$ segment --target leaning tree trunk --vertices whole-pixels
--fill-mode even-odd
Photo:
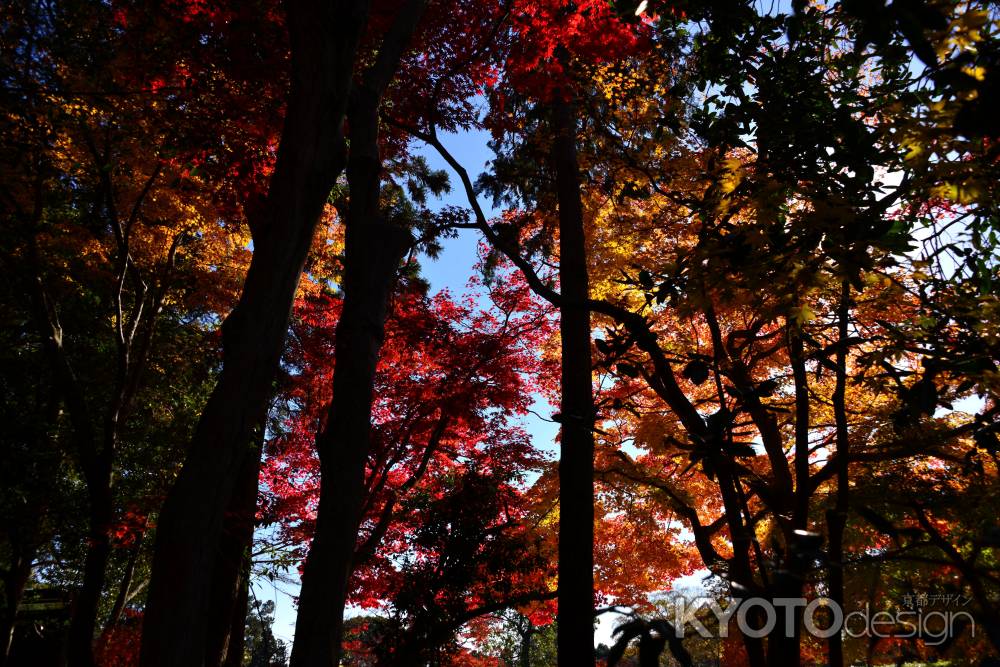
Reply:
[[[333,400],[325,429],[316,437],[321,465],[321,489],[315,533],[304,568],[291,663],[292,667],[328,667],[339,663],[344,608],[365,494],[364,477],[370,447],[371,417],[375,372],[383,340],[390,293],[400,263],[412,241],[408,231],[383,221],[379,212],[381,162],[378,152],[378,97],[361,88],[349,115],[351,154],[347,170],[350,195],[344,254],[343,308],[336,330]]]
[[[382,96],[398,71],[404,53],[423,15],[428,0],[408,0],[397,12],[380,45],[378,54],[353,92],[348,115],[350,150],[347,172],[350,200],[346,222],[342,311],[337,325],[333,393],[327,424],[317,438],[321,475],[321,486],[315,533],[304,567],[290,666],[295,667],[330,667],[339,664],[343,624],[343,613],[362,515],[365,469],[370,447],[372,397],[376,367],[383,340],[390,293],[400,263],[413,242],[410,232],[383,219],[380,210],[382,162],[379,153],[379,113]]]
[[[113,605],[105,625],[105,632],[109,631],[118,625],[124,612],[126,606],[132,594],[132,584],[134,579],[135,571],[141,552],[141,544],[137,544],[132,550],[126,563],[125,567]],[[141,543],[141,536],[138,538]]]
[[[594,536],[594,450],[593,429],[595,416],[592,385],[590,313],[586,304],[589,294],[584,225],[576,151],[575,120],[570,103],[558,100],[553,105],[552,123],[555,136],[552,151],[552,160],[555,171],[559,211],[559,273],[562,297],[560,309],[561,360],[561,449],[559,466],[560,502],[558,581],[558,663],[560,667],[577,667],[594,664],[593,628],[594,614],[593,542]]]
[[[216,667],[229,662],[229,655],[238,652],[241,662],[249,568],[256,514],[260,458],[258,454],[248,457],[224,520],[223,534],[216,562],[209,605],[205,663],[206,667]],[[256,447],[263,446],[262,432]]]
[[[367,0],[298,0],[287,4],[287,24],[291,47],[291,85],[284,127],[267,199],[259,214],[250,217],[255,249],[239,302],[223,325],[223,370],[200,419],[183,468],[161,511],[145,618],[140,663],[145,667],[190,667],[202,664],[206,655],[207,617],[212,580],[224,526],[225,514],[248,458],[260,455],[253,445],[264,424],[268,403],[283,347],[294,296],[316,225],[333,184],[344,166],[344,146],[342,128],[358,45],[368,19]]]

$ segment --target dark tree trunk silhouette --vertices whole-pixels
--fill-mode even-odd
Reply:
[[[287,23],[291,49],[291,86],[281,141],[267,199],[260,210],[249,215],[255,248],[239,303],[223,324],[223,370],[197,426],[186,462],[160,514],[140,659],[144,667],[189,667],[203,663],[206,655],[207,621],[212,580],[225,523],[225,515],[248,458],[260,455],[253,445],[262,429],[285,338],[294,295],[318,220],[331,189],[344,165],[343,123],[359,40],[367,23],[368,3],[364,0],[304,0],[287,3]]]
[[[593,428],[595,419],[592,383],[590,314],[588,306],[589,290],[585,234],[576,151],[575,118],[571,104],[558,100],[553,104],[552,117],[554,135],[552,162],[555,170],[559,212],[559,275],[563,300],[560,306],[561,362],[561,449],[559,466],[560,498],[558,585],[558,664],[562,667],[594,665],[593,627],[594,611],[593,544],[594,502]]]
[[[236,600],[233,606],[226,657],[222,663],[222,667],[242,667],[246,640],[245,631],[246,619],[249,607],[249,601],[251,564],[249,558],[244,561],[244,565],[240,580],[240,584]]]
[[[245,604],[256,511],[260,458],[260,453],[248,457],[224,521],[223,535],[217,556],[207,619],[208,623],[205,664],[209,667],[217,667],[227,662],[230,655],[238,650],[242,657],[242,642],[246,609]],[[258,448],[263,445],[263,432],[257,443]]]
[[[828,548],[829,586],[828,597],[843,609],[844,597],[843,538],[849,506],[849,427],[846,404],[848,330],[850,307],[850,283],[845,280],[842,285],[838,316],[838,345],[835,361],[836,370],[835,387],[832,398],[836,432],[836,497],[834,509],[827,513],[829,544]],[[828,637],[828,663],[833,667],[842,667],[844,661],[842,633],[838,632]]]
[[[70,667],[89,667],[93,664],[92,645],[96,628],[98,608],[105,581],[105,575],[111,552],[110,531],[113,517],[112,494],[110,486],[110,465],[102,467],[97,473],[100,479],[87,478],[90,498],[89,524],[83,582],[74,604],[74,612],[68,639]]]
[[[321,474],[321,489],[314,537],[305,563],[291,661],[293,667],[326,667],[339,664],[347,586],[354,560],[364,498],[365,468],[370,448],[372,396],[375,372],[382,344],[390,294],[400,263],[413,242],[410,232],[383,219],[380,208],[382,162],[379,152],[379,109],[383,94],[399,68],[400,61],[426,7],[426,0],[409,0],[399,11],[383,39],[376,59],[353,92],[348,114],[350,149],[347,172],[350,199],[346,222],[342,311],[337,326],[332,402],[326,426],[317,437]]]
[[[126,563],[125,567],[112,608],[105,626],[106,631],[113,628],[120,622],[121,617],[133,591],[133,583],[135,571],[141,551],[141,545],[137,544],[132,550]]]

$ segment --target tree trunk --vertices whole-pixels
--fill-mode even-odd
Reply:
[[[378,95],[362,87],[353,103],[349,115],[351,153],[347,171],[351,199],[346,228],[342,314],[337,324],[333,398],[326,427],[317,437],[322,482],[315,533],[304,568],[291,663],[292,667],[328,667],[339,664],[344,607],[365,494],[364,478],[370,445],[372,396],[376,367],[383,340],[390,292],[401,261],[413,241],[408,231],[383,221],[379,209],[381,162],[378,149]]]
[[[3,616],[0,622],[0,639],[3,643],[0,653],[0,667],[6,664],[10,652],[17,615],[26,585],[30,577],[34,555],[34,549],[23,550],[15,548],[13,561],[3,578],[5,603],[3,611]]]
[[[786,343],[793,374],[795,397],[794,436],[794,457],[795,483],[794,504],[791,510],[791,529],[805,531],[808,527],[810,496],[809,440],[810,428],[810,397],[803,339],[797,324],[789,320],[786,324]],[[768,637],[767,656],[769,665],[776,667],[796,667],[800,664],[801,608],[786,606],[776,607],[777,619],[775,627]],[[796,534],[786,530],[789,535],[784,551],[783,566],[775,570],[769,590],[771,599],[788,599],[800,597],[803,589],[805,571],[807,566],[800,539]],[[786,507],[784,511],[777,511],[776,516],[788,516]],[[786,632],[787,627],[793,628],[791,633]]]
[[[248,609],[250,571],[251,565],[250,559],[246,558],[244,562],[237,597],[232,612],[228,645],[223,667],[242,667],[245,647],[245,628]]]
[[[413,242],[410,232],[383,219],[380,208],[382,162],[379,152],[379,114],[382,95],[396,75],[404,53],[426,7],[428,0],[408,0],[397,12],[380,45],[376,58],[353,93],[348,114],[350,150],[347,172],[350,200],[346,222],[342,311],[337,326],[332,402],[325,429],[316,437],[322,478],[315,534],[304,566],[295,634],[290,663],[291,667],[331,667],[339,664],[347,587],[353,565],[364,499],[364,479],[370,444],[372,395],[376,367],[383,340],[390,293],[400,263]]]
[[[594,664],[593,624],[594,614],[593,542],[594,536],[593,428],[595,416],[592,385],[590,313],[586,305],[589,295],[583,213],[576,151],[575,120],[572,105],[558,99],[553,105],[552,119],[554,134],[552,160],[555,171],[559,211],[559,275],[563,300],[560,309],[561,361],[561,449],[559,466],[560,500],[558,583],[558,663],[560,667],[577,667]]]
[[[129,601],[136,567],[141,553],[141,545],[143,537],[141,534],[137,539],[137,543],[130,553],[119,587],[117,594],[107,621],[105,625],[105,631],[110,630],[118,624],[124,611],[125,606]]]
[[[207,618],[207,646],[205,663],[206,667],[218,667],[228,661],[229,653],[239,645],[239,652],[242,657],[242,641],[238,641],[233,635],[237,630],[240,640],[244,634],[245,601],[255,521],[260,463],[260,454],[248,458],[224,521],[224,529],[212,582],[212,591]],[[240,605],[244,607],[237,629],[237,616]],[[256,446],[263,446],[263,433]]]
[[[67,640],[68,662],[74,666],[88,667],[93,664],[92,645],[98,607],[110,550],[110,529],[113,512],[111,488],[111,459],[114,443],[114,431],[105,429],[105,449],[100,450],[86,398],[63,344],[63,331],[55,308],[45,287],[36,237],[32,235],[28,258],[31,275],[31,295],[35,321],[42,339],[43,350],[51,365],[56,390],[67,410],[72,428],[72,455],[76,459],[85,481],[89,505],[88,540],[83,582],[76,600]],[[31,224],[36,226],[41,214],[39,208]]]
[[[519,667],[531,667],[531,659],[532,637],[535,630],[530,618],[524,617],[525,624],[523,628],[519,628],[521,640],[519,654]]]
[[[70,627],[67,644],[70,667],[93,667],[93,644],[101,595],[104,587],[106,571],[111,552],[110,531],[113,517],[112,494],[110,484],[110,468],[102,462],[97,464],[103,469],[95,473],[96,479],[88,479],[88,491],[90,498],[90,514],[83,582],[74,604],[74,611]]]
[[[284,345],[294,295],[318,219],[332,187],[343,167],[344,147],[342,128],[359,40],[367,22],[367,0],[298,0],[287,4],[287,22],[291,48],[291,87],[282,137],[266,203],[259,212],[250,216],[255,249],[239,303],[223,324],[223,370],[200,419],[183,468],[161,511],[145,619],[140,663],[145,667],[191,667],[203,663],[206,653],[206,632],[211,580],[224,527],[225,514],[248,458],[260,454],[253,444],[264,425],[272,384]]]
[[[848,316],[850,312],[850,283],[846,280],[842,283],[841,298],[838,310],[838,350],[835,358],[836,370],[835,388],[832,398],[836,429],[837,482],[835,508],[827,514],[829,540],[828,550],[829,584],[828,597],[843,609],[844,599],[843,539],[849,504],[849,428],[846,405]],[[844,661],[842,633],[838,632],[828,637],[828,662],[831,667],[842,667]]]

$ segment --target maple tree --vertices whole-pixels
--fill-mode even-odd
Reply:
[[[732,205],[738,196],[744,196],[746,210],[759,209],[766,204],[769,207],[777,207],[778,197],[793,197],[787,185],[802,187],[802,182],[788,179],[802,178],[814,167],[795,163],[803,157],[794,155],[794,151],[808,148],[811,135],[805,135],[804,145],[792,144],[789,150],[781,147],[797,130],[773,127],[782,121],[791,125],[803,125],[803,118],[774,112],[766,102],[760,111],[751,105],[760,105],[760,99],[745,95],[741,99],[738,86],[743,85],[737,77],[742,76],[741,71],[718,60],[708,60],[708,66],[719,69],[706,70],[708,77],[717,73],[733,77],[726,94],[737,99],[725,108],[736,121],[732,126],[717,123],[716,96],[710,97],[703,111],[692,116],[691,122],[709,143],[722,144],[722,155],[732,149],[725,142],[732,141],[731,146],[748,147],[745,139],[735,137],[747,128],[760,128],[762,142],[755,147],[757,164],[753,164],[753,172],[746,166],[747,154],[705,162],[705,155],[687,158],[676,153],[665,155],[661,160],[670,159],[670,177],[677,178],[676,165],[692,165],[718,180],[716,183],[704,182],[702,185],[681,182],[683,191],[663,192],[663,184],[650,175],[648,152],[637,159],[635,154],[626,156],[627,160],[613,175],[614,180],[594,186],[596,202],[608,201],[610,205],[594,203],[594,208],[625,208],[625,224],[608,229],[608,241],[598,242],[595,248],[598,252],[607,250],[608,246],[642,270],[629,275],[621,272],[626,268],[612,264],[608,266],[619,273],[613,277],[620,283],[622,274],[626,278],[624,283],[639,294],[646,292],[644,303],[647,309],[668,300],[683,312],[684,323],[677,321],[665,326],[664,335],[676,336],[676,332],[690,331],[692,314],[700,311],[707,327],[695,340],[699,346],[707,345],[707,350],[687,353],[687,360],[682,353],[681,362],[686,362],[683,375],[689,380],[699,385],[716,373],[718,412],[706,424],[699,413],[702,408],[693,406],[714,400],[706,395],[693,400],[686,395],[683,386],[676,383],[670,363],[678,363],[671,359],[679,351],[675,344],[669,355],[653,343],[659,334],[657,329],[644,320],[657,311],[655,308],[639,319],[621,304],[635,305],[635,298],[611,292],[611,298],[592,303],[590,307],[611,319],[610,340],[604,338],[599,349],[609,358],[609,362],[622,361],[622,353],[637,344],[642,353],[648,354],[653,367],[645,372],[642,367],[646,364],[641,355],[608,368],[616,368],[617,381],[625,383],[631,378],[646,377],[650,390],[658,394],[670,410],[678,415],[689,437],[697,443],[702,442],[707,451],[701,451],[697,445],[689,455],[693,463],[701,463],[710,481],[717,482],[720,488],[716,492],[725,505],[725,516],[735,552],[726,572],[729,578],[751,590],[755,585],[752,568],[765,566],[757,540],[743,538],[743,544],[738,543],[749,529],[744,527],[744,513],[751,526],[761,520],[754,517],[753,495],[760,495],[770,506],[775,516],[788,516],[793,520],[785,524],[784,567],[786,572],[794,566],[802,566],[808,561],[806,549],[813,549],[817,537],[807,531],[812,493],[817,490],[807,481],[811,477],[811,450],[810,390],[805,368],[807,367],[803,337],[796,331],[806,323],[818,318],[818,309],[801,302],[802,287],[815,291],[820,286],[814,282],[812,285],[797,282],[803,278],[815,280],[815,273],[795,276],[810,265],[804,255],[791,260],[794,268],[791,283],[778,289],[784,283],[780,273],[766,273],[758,277],[741,272],[769,266],[782,252],[800,250],[795,247],[775,251],[771,238],[758,236],[758,240],[744,240],[728,228],[732,225],[755,223],[760,231],[755,233],[773,235],[773,231],[765,231],[768,218],[758,212],[741,216],[738,208]],[[835,293],[826,303],[840,303],[841,310],[831,312],[824,319],[833,326],[840,326],[840,333],[827,339],[848,341],[851,284],[860,279],[852,275],[872,262],[873,254],[869,246],[881,242],[883,248],[898,253],[907,238],[906,228],[898,215],[887,216],[888,221],[881,226],[869,216],[863,220],[875,226],[870,235],[859,239],[856,231],[848,231],[839,246],[830,243],[830,248],[839,247],[842,253],[832,259],[840,264],[841,281],[844,284],[840,298]],[[760,399],[777,393],[781,386],[772,370],[755,380],[754,375],[763,370],[746,367],[732,359],[735,350],[755,356],[754,351],[742,340],[732,340],[732,334],[751,340],[759,335],[766,341],[774,341],[776,336],[787,338],[786,363],[790,363],[790,376],[794,379],[794,419],[786,428],[777,420]],[[801,114],[804,105],[799,87],[786,85],[793,80],[781,69],[767,70],[769,63],[755,64],[753,57],[747,55],[758,49],[765,59],[772,55],[784,65],[795,63],[809,67],[809,57],[801,53],[810,47],[805,30],[816,30],[818,24],[797,25],[797,45],[801,52],[759,48],[756,41],[743,38],[738,46],[740,61],[754,63],[756,78],[753,83],[760,88],[762,96],[782,91],[773,104],[783,104],[782,99],[794,100],[787,108]],[[805,243],[817,243],[824,234],[835,236],[833,230],[826,230],[817,223],[830,221],[831,223],[850,223],[858,213],[848,213],[848,207],[841,203],[838,210],[829,203],[831,197],[837,202],[865,200],[865,194],[843,195],[843,188],[871,188],[872,167],[866,165],[852,181],[834,180],[817,183],[821,189],[834,183],[834,194],[809,192],[808,196],[822,201],[815,209],[820,220],[810,219]],[[837,463],[840,465],[838,503],[838,512],[845,512],[848,471],[844,467],[847,461],[847,431],[849,431],[846,417],[846,373],[848,352],[845,350],[837,356],[837,382],[828,388],[832,390],[836,427],[832,432],[844,454]],[[748,493],[739,478],[743,474],[764,475],[761,470],[752,473],[738,472],[743,466],[737,459],[727,460],[727,457],[754,455],[753,430],[757,431],[770,458],[775,480],[771,483],[775,486],[766,495],[752,485],[750,503],[743,511],[740,506],[748,502],[740,498]],[[663,247],[651,244],[643,237],[649,233],[636,218],[644,215],[675,215],[682,234],[688,232],[689,243],[679,245],[678,250],[684,255],[664,258]],[[731,324],[727,305],[724,310],[710,300],[720,298],[727,303],[735,297],[740,305],[740,297],[736,297],[737,286],[745,281],[753,295],[760,289],[753,279],[767,280],[767,290],[763,294],[776,299],[775,306],[766,306],[755,299],[752,302],[752,311],[766,318],[756,321],[741,317]],[[663,488],[678,514],[689,522],[706,565],[721,559],[711,544],[710,535],[723,525],[713,521],[711,530],[706,531],[701,517],[667,485]],[[902,69],[897,69],[896,81],[888,78],[877,87],[878,92],[851,93],[859,102],[865,99],[892,100],[891,86],[896,85],[896,95],[903,94],[909,83]],[[873,148],[883,153],[870,152],[868,165],[881,165],[885,170],[899,164],[899,153],[893,151],[899,145],[890,143],[887,151],[872,139],[869,139]],[[656,262],[666,262],[669,269],[664,271],[663,264],[642,264],[641,257],[629,252],[628,246],[622,247],[622,239],[638,232],[647,252],[657,252]],[[788,664],[794,651],[797,654],[797,641],[782,643],[778,637],[768,643],[768,658],[778,664]],[[725,453],[720,460],[718,451],[713,454],[710,438],[732,437],[732,430],[740,433],[742,453]],[[862,151],[858,142],[865,134],[849,127],[856,119],[844,119],[845,132],[852,132],[851,143],[843,142],[845,157],[855,166]],[[781,303],[781,299],[787,299],[783,307],[790,309],[784,330],[763,328],[770,309]],[[510,161],[510,165],[501,167],[507,171],[500,176],[509,179],[537,174],[529,160],[524,162]],[[903,187],[880,202],[869,196],[871,206],[868,216],[883,214],[900,198]],[[776,39],[784,35],[777,29],[783,19],[781,17],[762,17],[759,20],[763,35],[772,35]],[[801,585],[801,575],[794,574],[790,580],[774,582],[779,597],[793,593],[794,587]],[[786,459],[781,431],[790,428],[794,432],[795,454],[790,464]],[[713,216],[721,220],[721,230],[708,233],[689,223],[693,212],[702,226]],[[728,264],[722,264],[725,282],[717,283],[717,278],[708,278],[719,271],[716,261],[734,262],[738,255],[741,273],[735,274]],[[666,200],[651,212],[647,203],[634,200],[650,200],[650,186]],[[759,663],[764,660],[763,646],[748,640],[748,649],[752,654],[751,659]],[[623,175],[632,177],[624,183],[617,207],[610,203]],[[504,239],[493,229],[498,246],[510,254],[510,234]],[[773,72],[776,86],[778,81],[785,83],[785,90],[765,87],[773,84],[762,73]],[[654,478],[648,481],[641,473],[626,472],[652,486],[665,486]],[[767,154],[770,160],[763,169],[760,166],[760,151],[773,151],[775,155]],[[905,65],[905,52],[896,51],[894,67]],[[675,243],[661,221],[654,228],[658,234],[661,228],[672,246]],[[760,174],[764,183],[756,188],[751,185],[751,174]],[[636,132],[634,126],[628,127],[631,133],[648,141],[652,133]],[[812,33],[818,43],[826,45],[822,40],[830,38],[821,31]],[[740,410],[748,414],[746,423],[738,424],[735,419]],[[676,116],[665,113],[667,126],[677,126]],[[835,465],[830,465],[817,476],[822,479],[832,473]],[[844,251],[860,241],[864,245],[852,254]],[[662,145],[661,124],[654,138],[655,145]],[[764,132],[776,139],[773,149],[766,143]],[[605,151],[597,159],[608,159],[608,143],[599,145]],[[705,290],[722,288],[721,296],[710,296]],[[838,528],[831,528],[831,539],[839,544]],[[836,583],[838,567],[831,568],[835,589],[843,585]],[[707,42],[705,50],[718,57],[719,54],[710,49],[718,48]],[[691,283],[682,272],[690,270],[696,278]],[[733,387],[723,389],[721,378],[733,382]],[[749,113],[741,128],[738,113]],[[705,257],[700,267],[695,259],[688,263],[691,253],[694,258]],[[918,417],[913,408],[905,408],[903,413]],[[704,497],[709,494],[703,487],[694,497]],[[522,261],[520,264],[530,274],[534,268]],[[857,67],[852,71],[856,86],[860,81],[857,76]],[[779,223],[786,224],[779,209],[770,209],[779,213]],[[903,395],[913,397],[916,390],[907,390]],[[620,141],[625,134],[611,137],[611,141]],[[481,221],[485,232],[489,235],[488,223]],[[758,259],[754,259],[753,250],[762,251]],[[613,402],[621,406],[624,402],[617,396]],[[922,407],[924,413],[933,413],[933,408]],[[629,207],[621,207],[622,200],[628,200]],[[736,465],[736,473],[724,469]],[[831,642],[831,651],[837,650],[836,642]],[[683,290],[698,289],[694,295]],[[810,177],[808,184],[817,182],[815,177]],[[767,573],[761,575],[764,582],[768,581]],[[762,191],[768,199],[758,199]],[[539,291],[545,293],[544,285],[539,285]],[[988,419],[985,413],[976,420]],[[523,196],[514,199],[519,202],[525,201]],[[595,229],[595,236],[601,232],[599,226]],[[810,335],[809,340],[816,341],[816,335]],[[691,447],[680,444],[682,451]],[[756,557],[752,554],[751,547],[757,550]],[[800,530],[801,538],[792,533]],[[827,154],[819,159],[829,161]],[[493,181],[495,191],[500,183]],[[647,62],[642,62],[641,67],[649,67]],[[842,547],[834,546],[833,549],[838,552]],[[712,435],[713,429],[718,429],[717,435]],[[634,405],[627,408],[635,412]],[[887,266],[896,260],[889,259]],[[654,470],[663,464],[656,463]],[[838,515],[832,514],[835,523]],[[728,118],[724,120],[728,123],[734,122]],[[755,364],[765,359],[755,359]],[[600,129],[593,130],[600,136]],[[426,137],[433,143],[433,136]],[[925,385],[918,383],[918,390]],[[876,340],[880,334],[872,334]],[[550,292],[549,297],[558,297]],[[619,466],[612,467],[614,473]],[[846,348],[846,342],[839,343]],[[886,235],[883,241],[879,236]]]
[[[539,464],[522,431],[510,420],[528,409],[530,384],[545,371],[533,350],[538,340],[551,326],[546,310],[530,302],[523,286],[514,286],[489,291],[496,311],[474,312],[471,302],[457,303],[444,294],[431,298],[421,294],[417,285],[405,287],[394,297],[376,377],[372,448],[366,463],[361,530],[352,549],[352,571],[347,600],[364,608],[391,604],[398,614],[409,614],[400,598],[410,590],[433,591],[441,584],[453,597],[449,613],[424,611],[410,624],[431,622],[453,632],[448,617],[465,614],[476,599],[482,604],[503,604],[514,598],[546,595],[545,584],[526,566],[514,591],[493,591],[494,581],[514,583],[502,574],[455,553],[450,540],[459,538],[446,533],[444,544],[429,543],[417,558],[419,564],[436,553],[453,567],[467,568],[472,579],[464,585],[460,577],[434,574],[432,587],[413,581],[418,572],[397,564],[415,547],[409,536],[424,529],[429,503],[454,503],[474,489],[495,488],[507,524],[497,525],[503,540],[515,540],[503,553],[513,563],[530,556],[517,553],[525,538],[506,537],[506,532],[523,529],[526,497],[515,486],[527,471]],[[279,523],[279,541],[294,545],[292,553],[301,560],[314,529],[322,482],[313,439],[325,420],[331,396],[336,325],[341,316],[341,304],[322,294],[302,302],[296,312],[292,347],[286,363],[297,370],[287,398],[295,405],[282,434],[271,441],[262,479],[266,491],[262,521]],[[465,549],[480,544],[482,533],[470,529],[462,537]],[[442,592],[434,596],[435,604],[443,604]],[[411,645],[407,651],[425,650]]]
[[[548,150],[537,150],[528,159],[547,167],[552,188],[546,192],[535,183],[520,193],[529,201],[557,202],[560,293],[537,289],[538,278],[529,270],[535,291],[560,308],[561,375],[561,422],[559,556],[559,663],[567,666],[592,663],[594,577],[593,573],[594,509],[593,458],[593,420],[595,413],[591,384],[590,317],[585,304],[589,293],[577,154],[575,61],[600,62],[623,57],[642,43],[641,34],[617,18],[607,3],[572,3],[557,1],[514,4],[507,48],[501,52],[504,62],[494,93],[488,121],[499,146],[505,140],[516,147],[525,134],[535,140],[540,130],[551,143]],[[525,270],[525,257],[490,227],[477,203],[469,176],[439,142],[434,118],[410,128],[412,134],[434,146],[464,180],[465,189],[476,213],[476,224],[494,246]],[[530,115],[547,117],[547,122],[522,124],[507,108],[512,101]],[[498,196],[503,186],[495,181],[494,190]]]

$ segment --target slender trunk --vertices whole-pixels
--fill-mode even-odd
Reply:
[[[795,396],[794,448],[795,490],[795,503],[792,519],[794,529],[804,530],[808,527],[809,494],[809,453],[810,411],[808,377],[805,363],[803,339],[795,324],[789,320],[787,327],[787,342],[793,373]]]
[[[827,516],[829,539],[828,551],[829,581],[828,597],[843,609],[844,597],[843,540],[849,504],[849,436],[846,403],[848,317],[850,310],[850,282],[843,280],[838,315],[838,347],[835,359],[836,371],[835,386],[832,398],[835,421],[836,435],[837,478],[835,507]],[[828,638],[828,661],[831,667],[841,667],[844,663],[843,642],[842,635],[839,631]]]
[[[531,657],[532,637],[534,633],[534,626],[529,618],[525,618],[525,627],[521,629],[521,639],[519,661],[520,667],[530,667],[531,663]]]
[[[97,612],[110,550],[109,531],[112,519],[111,473],[112,431],[106,428],[107,441],[104,450],[100,451],[87,400],[63,344],[63,332],[56,309],[45,288],[41,261],[36,237],[32,236],[28,257],[31,279],[31,294],[35,320],[42,338],[43,350],[51,365],[56,390],[67,410],[72,428],[72,452],[85,478],[89,504],[88,540],[83,582],[75,603],[67,643],[68,659],[72,665],[87,667],[93,664],[92,644]],[[35,226],[40,218],[40,206],[31,224]]]
[[[303,571],[302,584],[291,663],[293,667],[328,667],[339,664],[344,607],[365,494],[364,477],[370,446],[371,416],[375,372],[383,340],[390,292],[401,260],[413,241],[408,231],[382,220],[379,203],[382,165],[378,149],[378,96],[362,86],[353,102],[349,114],[351,152],[347,171],[351,202],[346,227],[342,313],[337,325],[333,398],[326,427],[317,437],[322,481],[315,533]]]
[[[9,569],[5,574],[3,581],[5,602],[2,620],[0,624],[0,640],[3,644],[0,654],[0,667],[6,664],[12,646],[14,630],[18,612],[25,588],[30,577],[34,555],[33,548],[27,553],[17,548],[15,558]]]
[[[207,646],[205,663],[206,667],[218,667],[226,661],[235,644],[233,633],[237,631],[235,615],[245,591],[247,583],[245,579],[250,563],[250,552],[253,543],[260,462],[260,454],[248,458],[224,521],[224,529],[211,584],[212,590],[207,617]],[[239,620],[238,635],[242,638],[244,621],[243,616]],[[263,444],[263,432],[256,443],[259,449]]]
[[[594,537],[594,450],[593,429],[595,416],[592,385],[590,314],[586,304],[589,292],[583,212],[576,149],[575,117],[571,103],[558,100],[553,105],[552,119],[554,134],[552,160],[555,171],[559,211],[559,273],[563,302],[560,308],[561,361],[561,448],[559,468],[560,500],[558,583],[558,664],[562,667],[577,667],[594,664],[593,625],[594,613],[593,541]]]
[[[724,514],[729,531],[733,550],[730,574],[731,580],[746,590],[753,590],[755,586],[750,558],[751,549],[753,544],[750,533],[751,527],[747,526],[743,518],[743,505],[740,501],[740,494],[737,487],[741,483],[734,473],[732,463],[728,456],[720,452],[712,455],[724,508]],[[758,638],[743,634],[742,638],[749,664],[753,667],[763,667],[766,663],[766,656],[762,641]]]
[[[376,367],[383,340],[390,293],[400,263],[413,242],[410,232],[384,219],[380,210],[382,164],[379,149],[379,114],[382,96],[397,73],[404,54],[427,5],[427,0],[408,0],[397,11],[374,60],[352,93],[348,116],[350,152],[347,168],[350,203],[346,220],[342,311],[337,325],[333,395],[326,427],[317,437],[321,476],[321,489],[314,537],[305,563],[290,665],[294,667],[331,667],[339,664],[347,587],[355,557],[364,500],[364,475],[370,447],[372,394]]]
[[[211,583],[228,507],[248,458],[259,456],[255,436],[263,427],[274,378],[282,352],[294,295],[317,222],[331,189],[343,167],[344,149],[342,127],[358,44],[367,21],[367,0],[299,0],[286,4],[291,51],[291,87],[281,142],[265,206],[250,218],[255,248],[239,302],[223,326],[223,370],[196,429],[186,462],[160,514],[145,621],[140,663],[145,667],[190,667],[204,663],[207,621]]]
[[[810,402],[807,372],[804,353],[804,341],[796,325],[789,320],[786,329],[787,343],[793,374],[795,394],[794,448],[795,492],[791,518],[792,530],[805,531],[808,526],[810,491],[809,442],[810,428]],[[790,606],[778,607],[776,628],[769,636],[768,647],[768,664],[777,667],[794,667],[800,664],[801,609]],[[785,549],[783,567],[776,571],[771,587],[771,598],[776,599],[791,599],[801,596],[806,564],[800,536],[788,530],[789,536]]]
[[[83,583],[74,604],[74,611],[69,633],[67,647],[70,667],[89,667],[93,665],[93,644],[99,604],[105,581],[106,571],[111,552],[110,531],[113,518],[112,495],[110,485],[110,470],[100,470],[100,478],[91,480],[88,484],[90,499],[90,508],[87,551],[85,559]]]
[[[228,649],[222,667],[242,667],[245,648],[245,628],[249,602],[249,584],[251,563],[249,558],[244,560],[236,601],[233,607],[229,635]]]
[[[140,535],[138,542],[131,551],[124,571],[114,603],[105,627],[105,632],[115,627],[119,622],[125,607],[130,597],[135,570],[141,553],[141,548],[142,536]]]

